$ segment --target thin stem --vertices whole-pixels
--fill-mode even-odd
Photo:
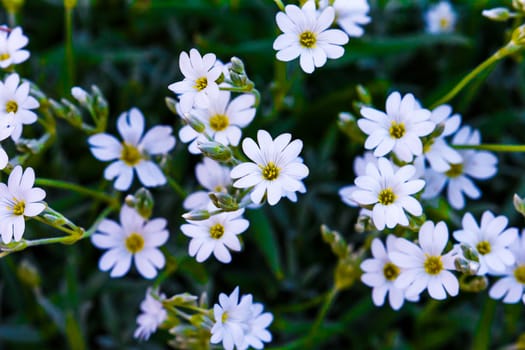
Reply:
[[[312,342],[319,328],[323,322],[331,305],[335,298],[339,290],[334,286],[328,293],[322,306],[316,318],[315,322],[310,331],[309,338],[309,342]]]
[[[488,151],[503,152],[525,152],[525,145],[516,145],[494,144],[480,144],[478,145],[452,145],[452,148],[459,149],[488,150]]]
[[[284,5],[281,0],[274,0],[274,1],[281,11],[285,11],[285,9]]]
[[[515,45],[512,41],[510,43],[496,51],[494,54],[480,64],[473,70],[468,74],[451,90],[444,96],[437,101],[433,103],[430,109],[434,109],[438,106],[448,102],[453,98],[470,82],[476,77],[484,71],[503,58],[519,50],[520,46]]]
[[[486,298],[475,332],[472,347],[471,349],[480,350],[490,349],[491,331],[492,323],[494,316],[496,308],[496,301],[490,298]]]
[[[35,220],[43,223],[53,227],[70,235],[74,236],[79,234],[79,232],[63,226],[61,225],[57,225],[52,222],[51,221],[39,216],[34,216],[36,217],[31,217]]]
[[[118,199],[102,192],[84,187],[76,184],[58,180],[42,178],[37,178],[34,184],[38,185],[52,187],[64,189],[79,193],[88,196],[95,198],[108,203],[111,207],[118,207],[119,205]]]
[[[182,198],[184,198],[188,195],[186,191],[179,185],[177,181],[175,181],[172,177],[168,176],[166,176],[168,181],[169,186]]]
[[[111,207],[107,207],[96,219],[95,221],[88,230],[84,231],[84,233],[77,239],[83,239],[88,238],[95,232],[99,225],[101,221],[105,219],[112,211],[116,209],[117,208]]]
[[[72,87],[74,79],[74,65],[73,38],[73,7],[65,6],[65,30],[66,34],[65,43],[66,67],[66,79],[67,79],[65,88],[68,89]]]

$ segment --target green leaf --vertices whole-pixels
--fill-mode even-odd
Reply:
[[[275,233],[267,218],[261,210],[247,211],[246,216],[250,222],[250,228],[251,236],[254,240],[264,256],[267,263],[277,279],[281,280],[284,276],[282,269],[282,266],[280,258],[279,247]]]
[[[16,342],[29,343],[36,343],[43,342],[39,332],[34,328],[27,325],[10,325],[6,324],[0,326],[0,340]]]

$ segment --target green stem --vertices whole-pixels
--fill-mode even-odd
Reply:
[[[285,11],[285,9],[284,5],[281,0],[274,0],[274,1],[281,11]]]
[[[111,206],[115,208],[119,207],[119,202],[117,198],[111,196],[96,190],[90,189],[76,184],[58,180],[42,178],[38,178],[35,182],[36,185],[46,186],[51,187],[65,189],[98,199],[102,201],[106,202]]]
[[[101,221],[105,219],[112,211],[116,209],[117,208],[111,207],[107,207],[96,219],[95,221],[88,230],[84,231],[83,234],[77,239],[79,240],[83,239],[88,238],[95,232],[99,225]]]
[[[169,186],[182,198],[186,198],[188,194],[187,193],[178,183],[178,182],[173,179],[172,177],[168,176],[166,176],[168,181]]]
[[[490,349],[491,331],[492,321],[494,317],[496,306],[496,301],[487,297],[484,305],[476,328],[472,345],[472,349],[480,350]]]
[[[68,228],[61,225],[54,224],[54,223],[47,219],[39,216],[34,216],[36,217],[31,217],[35,220],[43,223],[47,225],[51,226],[72,236],[75,236],[79,234],[79,231]]]
[[[69,89],[72,87],[74,79],[74,64],[73,39],[73,8],[66,6],[65,9],[65,30],[66,34],[65,43],[66,67],[66,84],[65,89]]]
[[[310,344],[314,340],[316,334],[319,328],[323,322],[338,292],[338,290],[334,285],[328,293],[322,306],[310,331],[309,340]]]
[[[451,90],[444,96],[437,101],[433,103],[430,109],[434,109],[438,106],[448,102],[453,98],[470,82],[476,77],[484,71],[490,67],[498,61],[511,54],[519,50],[522,47],[515,45],[512,41],[510,43],[496,51],[494,54],[480,64],[473,70],[468,74]]]
[[[480,144],[478,145],[452,145],[453,148],[461,150],[463,149],[484,150],[499,152],[525,152],[525,145],[516,145],[494,144]]]

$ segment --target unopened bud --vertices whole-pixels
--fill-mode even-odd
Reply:
[[[237,73],[233,72],[230,72],[230,78],[233,85],[237,87],[243,87],[246,85],[247,79],[245,75],[241,75]]]
[[[458,257],[454,260],[454,264],[457,271],[467,275],[476,275],[480,267],[480,266],[479,262],[477,262],[469,260],[464,259],[460,257]]]
[[[513,15],[507,8],[503,7],[499,7],[491,9],[482,11],[482,15],[494,21],[506,21]]]
[[[514,206],[517,211],[524,216],[525,216],[525,201],[516,194],[514,194],[513,201]]]
[[[200,149],[204,156],[208,157],[214,160],[221,162],[226,162],[232,158],[232,153],[229,147],[217,142],[212,141],[208,142],[203,142],[198,144],[198,148]]]
[[[512,3],[513,8],[521,12],[525,12],[525,0],[513,0]]]
[[[210,212],[207,210],[193,210],[182,215],[182,217],[186,220],[200,221],[203,220],[210,218]]]
[[[192,129],[199,133],[203,133],[204,132],[206,128],[203,122],[201,121],[196,117],[187,113],[185,113],[183,117],[184,121],[189,125],[193,128]]]
[[[40,274],[34,265],[27,260],[23,260],[20,264],[17,269],[17,273],[18,277],[21,281],[23,283],[32,288],[40,287],[41,281]]]
[[[242,60],[236,57],[232,57],[230,61],[231,61],[231,65],[230,70],[231,72],[236,73],[240,75],[244,75],[245,73],[245,69],[244,64]]]
[[[464,275],[459,278],[460,289],[464,291],[471,292],[478,292],[482,291],[486,289],[488,285],[488,281],[486,277],[484,276],[472,276]]]
[[[165,99],[165,103],[167,107],[173,114],[177,115],[179,114],[176,105],[177,107],[177,101],[174,99],[170,97],[166,97]]]
[[[336,290],[342,290],[351,287],[359,277],[361,271],[356,267],[352,261],[344,260],[340,260],[334,272],[334,282]]]
[[[71,95],[81,104],[86,104],[88,100],[89,96],[89,94],[83,89],[79,87],[76,86],[71,89]]]
[[[234,211],[238,209],[239,209],[239,205],[234,197],[226,193],[219,192],[213,193],[209,193],[209,197],[217,208],[223,209],[227,211]]]
[[[525,25],[521,25],[521,26],[515,29],[514,30],[512,34],[512,42],[516,45],[521,46],[525,45]]]
[[[365,140],[365,136],[359,127],[358,127],[356,118],[350,113],[344,112],[339,113],[337,124],[340,130],[344,133],[353,141],[360,144],[363,144]]]
[[[370,105],[372,104],[372,100],[371,96],[369,92],[365,87],[361,85],[357,85],[356,88],[357,95],[359,99],[362,103],[366,105]]]
[[[134,194],[135,203],[134,207],[141,216],[146,220],[150,218],[152,214],[154,204],[154,200],[152,195],[150,191],[145,188],[141,188]]]
[[[465,259],[476,262],[479,262],[479,255],[478,251],[471,246],[466,244],[461,244],[460,247],[462,252]]]

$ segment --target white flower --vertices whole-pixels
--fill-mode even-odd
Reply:
[[[196,177],[199,182],[207,191],[197,191],[187,196],[183,203],[183,207],[187,210],[204,209],[209,208],[216,208],[212,203],[208,195],[209,192],[227,192],[227,187],[231,186],[230,169],[209,158],[204,158],[202,163],[197,164],[195,169]]]
[[[354,160],[353,166],[355,177],[366,175],[366,167],[368,163],[372,163],[377,165],[377,160],[378,158],[374,156],[372,152],[366,151],[361,158],[361,156],[357,156]],[[349,206],[355,207],[360,205],[352,198],[354,191],[358,189],[358,187],[354,185],[349,185],[341,188],[338,193],[343,202]],[[396,168],[394,164],[394,168]]]
[[[21,27],[15,27],[8,33],[5,26],[3,26],[4,30],[0,30],[0,68],[6,68],[13,64],[18,64],[23,62],[28,59],[30,55],[29,51],[21,49],[28,44],[28,39],[23,33]]]
[[[515,262],[512,266],[506,268],[501,279],[500,279],[493,285],[489,291],[489,296],[494,299],[499,299],[503,298],[503,303],[516,303],[522,300],[525,304],[525,297],[523,294],[525,286],[525,230],[523,230],[519,238],[514,241],[509,247],[510,251],[514,254]]]
[[[244,212],[244,208],[233,212],[227,212],[214,215],[205,220],[195,221],[188,220],[189,224],[184,224],[180,227],[183,234],[191,238],[189,246],[189,256],[196,256],[197,262],[203,262],[213,253],[219,262],[228,263],[231,261],[231,255],[228,249],[235,251],[241,251],[241,244],[237,236],[245,231],[249,225],[249,221],[242,218]]]
[[[363,107],[360,112],[364,118],[358,119],[358,126],[365,134],[369,135],[365,142],[365,149],[374,150],[375,157],[381,157],[393,151],[400,160],[407,162],[411,162],[414,156],[421,155],[423,150],[421,137],[428,135],[435,129],[435,123],[430,120],[431,113],[427,110],[422,108],[412,94],[406,94],[402,99],[399,92],[393,92],[388,97],[386,101],[386,113],[376,109],[368,107]]]
[[[153,297],[151,288],[148,288],[146,292],[145,299],[141,302],[140,307],[142,313],[137,318],[137,322],[138,326],[134,333],[134,338],[137,338],[141,340],[147,340],[167,318],[168,315],[162,304],[163,303],[157,299],[164,300],[166,295],[162,294],[158,295],[157,298]]]
[[[168,88],[179,96],[180,102],[182,106],[182,110],[186,111],[190,110],[193,106],[204,108],[208,106],[209,101],[207,95],[211,92],[216,92],[220,89],[215,81],[220,77],[222,70],[222,64],[217,64],[215,54],[209,53],[201,57],[200,53],[196,49],[192,48],[189,55],[185,52],[181,52],[179,59],[179,64],[181,71],[184,76],[184,80],[170,84]]]
[[[223,349],[231,350],[235,347],[239,350],[244,350],[250,347],[257,349],[265,348],[263,342],[270,342],[272,339],[271,333],[266,329],[273,320],[273,315],[267,312],[263,313],[264,306],[259,303],[253,303],[251,294],[243,295],[239,303],[239,287],[236,287],[232,293],[228,296],[222,292],[219,296],[219,300],[220,304],[215,304],[213,310],[215,322],[211,330],[212,335],[210,341],[213,345],[222,342]]]
[[[19,139],[22,133],[23,125],[27,125],[36,122],[38,116],[31,110],[39,107],[38,101],[33,97],[29,95],[30,91],[30,85],[28,82],[24,82],[19,85],[20,81],[18,74],[14,73],[8,76],[4,82],[0,82],[0,117],[4,118],[7,114],[12,116],[12,124],[11,137],[15,142]]]
[[[24,172],[22,168],[19,164],[13,170],[9,176],[7,184],[0,183],[0,230],[2,237],[2,241],[7,244],[13,239],[15,241],[20,241],[25,229],[25,217],[33,217],[38,215],[46,208],[46,204],[40,202],[45,198],[46,194],[44,190],[37,187],[33,187],[35,180],[35,174],[33,168],[27,167]]]
[[[254,187],[250,195],[252,202],[256,204],[261,203],[265,195],[270,205],[274,205],[279,201],[281,197],[286,196],[288,192],[293,192],[300,191],[303,187],[302,180],[308,175],[309,171],[298,156],[302,148],[302,141],[297,139],[291,142],[291,135],[287,133],[280,135],[273,140],[269,133],[263,130],[259,130],[257,134],[258,146],[252,138],[247,138],[243,140],[242,147],[244,152],[252,162],[241,163],[231,170],[231,177],[237,179],[233,185],[238,188],[247,188]]]
[[[237,97],[230,101],[230,91],[219,91],[214,93],[209,93],[209,106],[205,109],[195,109],[189,113],[203,121],[206,127],[206,132],[216,141],[225,145],[229,145],[238,146],[241,136],[241,129],[247,126],[254,118],[256,111],[254,107],[255,97],[250,94],[244,94]]]
[[[263,342],[271,342],[272,336],[270,332],[266,328],[270,325],[273,320],[273,315],[268,312],[263,313],[264,307],[261,303],[252,303],[250,307],[250,315],[245,322],[246,325],[245,330],[244,341],[240,349],[246,349],[249,347],[260,349],[264,348]],[[251,295],[242,297],[247,298],[251,301]]]
[[[71,89],[71,94],[79,103],[84,104],[86,103],[89,97],[89,94],[83,89],[77,86],[76,86]]]
[[[372,293],[372,298],[375,305],[381,307],[384,303],[387,292],[389,296],[389,303],[394,310],[400,309],[404,303],[405,295],[404,290],[398,288],[393,284],[401,272],[401,268],[393,263],[388,256],[389,252],[396,250],[395,243],[397,238],[393,235],[388,235],[386,242],[386,250],[380,239],[376,238],[372,241],[371,250],[374,259],[365,259],[361,264],[361,268],[365,273],[360,277],[364,284],[373,288]],[[411,298],[412,302],[415,299]]]
[[[470,198],[477,199],[482,195],[480,191],[469,177],[477,179],[487,179],[493,177],[497,171],[497,158],[491,153],[486,151],[468,150],[460,150],[459,152],[462,158],[462,162],[450,164],[450,168],[447,172],[442,173],[429,169],[425,172],[425,178],[427,185],[421,197],[426,199],[436,197],[448,183],[447,192],[447,198],[451,206],[456,209],[462,209],[465,205],[464,194]],[[481,143],[480,135],[478,130],[471,130],[469,126],[464,126],[457,132],[452,141],[452,145],[477,145]]]
[[[427,32],[432,34],[447,33],[453,32],[455,27],[456,19],[456,13],[448,1],[442,1],[437,4],[433,6],[426,12],[425,16],[426,28]]]
[[[377,166],[373,163],[369,163],[366,168],[366,175],[360,176],[355,179],[355,184],[358,188],[353,194],[353,199],[361,205],[373,205],[372,218],[374,224],[378,230],[383,230],[385,225],[389,228],[393,228],[398,224],[407,226],[409,222],[404,210],[415,216],[419,216],[423,213],[421,205],[412,195],[420,191],[424,187],[425,183],[422,179],[412,179],[416,170],[414,166],[410,165],[405,165],[394,172],[393,166],[391,162],[384,158],[379,158]]]
[[[340,46],[346,44],[349,40],[347,34],[340,30],[336,29],[328,29],[334,21],[335,15],[335,11],[333,7],[327,7],[321,13],[317,13],[315,7],[315,3],[310,1],[305,3],[301,9],[295,5],[287,5],[284,12],[277,13],[276,18],[277,25],[284,32],[277,37],[273,44],[273,49],[278,51],[276,55],[278,60],[288,62],[300,56],[300,65],[304,72],[308,73],[312,73],[316,67],[321,67],[326,63],[327,58],[334,59],[340,58],[344,53],[344,48]]]
[[[369,16],[367,15],[370,9],[369,5],[367,0],[335,0],[331,5],[329,0],[320,0],[320,7],[322,9],[329,6],[333,6],[335,13],[335,19],[338,25],[351,37],[359,37],[363,35],[365,31],[359,26],[368,24],[371,20]]]
[[[97,232],[91,238],[92,242],[97,248],[109,250],[104,253],[99,261],[99,268],[103,271],[111,270],[110,277],[121,277],[127,273],[133,260],[138,272],[144,277],[150,279],[154,278],[157,274],[157,270],[165,266],[165,257],[158,248],[164,244],[168,239],[169,234],[166,229],[167,221],[162,218],[158,218],[147,221],[134,210],[126,205],[123,205],[120,212],[120,225],[114,221],[106,219],[101,222],[97,228]]]
[[[156,126],[151,129],[142,137],[144,129],[144,118],[141,112],[136,108],[132,108],[130,111],[122,113],[119,117],[117,123],[118,130],[124,141],[120,143],[114,136],[104,133],[93,135],[88,140],[91,151],[96,158],[102,161],[114,161],[105,169],[104,176],[108,181],[116,178],[114,186],[117,190],[124,191],[130,188],[133,178],[133,171],[135,170],[141,183],[148,188],[162,185],[166,183],[166,179],[159,166],[150,160],[150,156],[164,154],[170,151],[175,146],[175,139],[171,134],[173,129],[168,126]]]
[[[459,163],[462,161],[461,155],[446,143],[445,137],[453,134],[460,127],[461,118],[459,114],[455,114],[451,116],[452,108],[447,105],[441,105],[434,109],[431,114],[431,120],[437,125],[443,128],[443,132],[440,135],[424,145],[423,150],[423,155],[428,161],[433,170],[440,172],[444,172],[450,170],[450,164]]]
[[[466,213],[463,218],[462,223],[462,229],[458,230],[453,233],[454,238],[459,242],[468,245],[478,253],[480,266],[478,273],[480,275],[493,272],[500,273],[505,271],[506,267],[512,265],[515,261],[514,256],[508,248],[517,237],[519,231],[515,228],[506,228],[509,220],[504,216],[499,216],[495,217],[490,211],[485,211],[482,216],[479,227],[471,213]]]
[[[429,295],[435,299],[442,300],[446,298],[447,293],[452,296],[457,296],[459,289],[459,284],[457,278],[449,270],[454,270],[454,255],[450,252],[442,256],[442,252],[448,241],[448,230],[443,220],[435,225],[432,221],[427,221],[421,226],[418,237],[419,246],[403,238],[399,238],[396,242],[396,246],[397,250],[389,253],[390,259],[397,265],[404,269],[400,274],[394,283],[396,287],[406,289],[406,295],[409,296],[419,295],[423,290],[428,289]]]

